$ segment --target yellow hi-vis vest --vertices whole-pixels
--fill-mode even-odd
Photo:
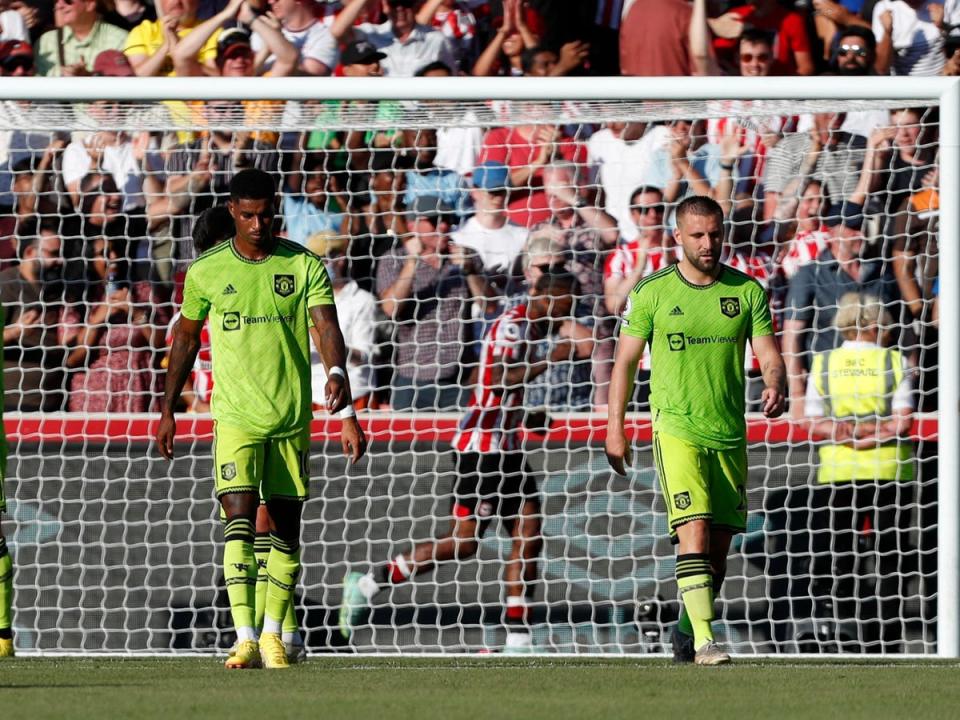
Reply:
[[[823,399],[827,418],[871,421],[888,419],[892,413],[891,404],[894,392],[903,379],[903,366],[900,352],[886,348],[885,347],[842,347],[815,355],[811,370],[816,389]],[[898,439],[879,445],[875,448],[859,450],[843,445],[824,445],[819,448],[820,466],[818,472],[818,483],[885,480],[913,480],[910,439]]]

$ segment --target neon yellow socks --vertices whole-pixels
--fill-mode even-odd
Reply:
[[[226,521],[224,537],[224,576],[234,624],[239,636],[241,628],[255,629],[257,569],[256,559],[254,553],[254,520],[249,518],[234,518]]]
[[[714,596],[712,572],[708,554],[686,554],[677,556],[676,573],[677,583],[685,613],[681,614],[680,628],[683,632],[683,616],[687,616],[694,638],[694,647],[700,649],[705,643],[714,640],[711,623],[714,618]]]

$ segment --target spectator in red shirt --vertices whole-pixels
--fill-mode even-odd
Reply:
[[[748,4],[735,7],[722,16],[710,22],[711,27],[718,36],[713,45],[721,62],[729,67],[736,67],[736,58],[732,56],[738,47],[737,38],[740,34],[736,29],[739,23],[741,33],[745,26],[773,33],[772,45],[774,53],[774,62],[770,75],[813,75],[815,69],[804,18],[801,13],[782,7],[777,0],[753,0]],[[733,34],[723,28],[734,28]]]
[[[513,127],[496,127],[486,133],[481,150],[478,165],[491,160],[505,164],[510,170],[510,191],[507,215],[510,221],[529,228],[552,217],[543,187],[542,174],[544,166],[556,159],[563,159],[582,166],[587,162],[586,147],[568,137],[564,137],[558,127],[551,125],[527,124]]]
[[[640,76],[682,76],[718,74],[709,40],[710,32],[706,23],[706,0],[634,0],[623,19],[620,28],[620,66],[623,75]]]

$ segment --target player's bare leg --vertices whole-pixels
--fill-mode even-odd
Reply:
[[[677,528],[677,535],[679,542],[676,570],[677,581],[685,613],[689,618],[694,637],[695,663],[703,665],[714,665],[728,663],[731,658],[715,643],[711,624],[714,618],[714,578],[712,564],[713,554],[711,548],[712,533],[709,521],[700,519],[687,522]],[[716,553],[723,551],[724,563],[730,535],[726,535],[726,545],[718,532]]]
[[[525,652],[530,650],[532,646],[528,617],[529,612],[528,599],[537,578],[537,565],[542,546],[540,511],[539,503],[534,500],[528,500],[523,503],[518,516],[514,519],[511,531],[512,541],[511,554],[506,566],[504,575],[506,590],[506,620],[507,632],[505,652]]]
[[[224,576],[237,638],[233,654],[227,660],[225,666],[229,669],[245,669],[259,667],[261,662],[255,622],[257,566],[253,548],[254,542],[256,515],[259,498],[256,493],[240,492],[222,495],[221,502],[226,518],[224,537]]]
[[[398,555],[389,561],[365,574],[354,572],[348,574],[344,582],[344,588],[339,615],[339,627],[344,638],[349,638],[355,625],[360,621],[376,594],[387,585],[405,582],[415,574],[427,572],[439,563],[469,558],[477,552],[480,528],[478,522],[472,517],[453,517],[448,532],[439,538],[417,544],[410,552]]]

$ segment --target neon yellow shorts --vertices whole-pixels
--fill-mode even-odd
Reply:
[[[239,429],[215,423],[213,453],[216,494],[218,499],[229,493],[257,493],[265,501],[275,498],[299,500],[306,500],[309,496],[309,453],[310,435],[309,426],[293,436],[271,439],[251,435]]]
[[[692,520],[705,519],[711,522],[712,528],[728,530],[737,533],[745,531],[748,507],[746,492],[747,466],[746,444],[726,451],[707,448],[661,432],[654,432],[653,439],[654,457],[661,488],[667,508],[671,539],[676,542],[676,528]]]

